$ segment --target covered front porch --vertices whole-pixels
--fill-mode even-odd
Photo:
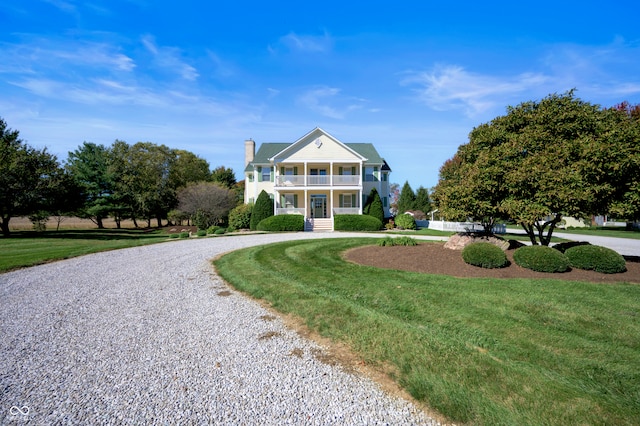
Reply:
[[[362,194],[360,190],[343,191],[335,190],[314,190],[307,189],[303,190],[298,190],[276,191],[276,196],[274,202],[275,215],[290,214],[302,214],[307,222],[316,222],[321,223],[317,220],[331,219],[331,225],[336,214],[362,214],[362,205],[361,207]]]

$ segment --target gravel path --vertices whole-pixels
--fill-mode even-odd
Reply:
[[[0,275],[0,424],[192,424],[267,425],[298,424],[313,425],[438,424],[407,402],[385,394],[372,382],[321,362],[314,355],[321,348],[284,327],[283,323],[253,301],[230,289],[214,274],[210,261],[216,255],[243,247],[293,239],[350,236],[346,234],[292,234],[260,235],[186,240],[90,255]]]

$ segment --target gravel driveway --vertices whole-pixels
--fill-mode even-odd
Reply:
[[[301,238],[346,237],[350,234],[301,233],[193,239],[95,254],[12,272],[0,275],[0,422],[4,424],[189,424],[269,425],[294,424],[316,425],[437,424],[406,401],[387,395],[369,380],[344,372],[340,367],[324,364],[313,355],[322,348],[289,330],[256,303],[228,288],[213,272],[210,260],[218,254],[248,246]]]

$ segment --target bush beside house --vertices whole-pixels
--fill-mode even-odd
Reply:
[[[378,219],[372,216],[366,215],[346,214],[344,215],[335,215],[334,222],[334,229],[338,231],[379,231],[382,227],[382,222]]]

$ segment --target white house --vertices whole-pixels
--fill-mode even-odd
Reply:
[[[245,203],[253,203],[263,189],[274,199],[274,214],[298,214],[305,215],[306,230],[333,229],[333,219],[336,214],[362,214],[362,209],[372,188],[376,188],[382,201],[386,216],[389,216],[390,197],[389,184],[389,175],[392,171],[371,143],[343,143],[320,128],[316,128],[293,143],[262,143],[256,153],[256,143],[252,140],[245,141]]]

